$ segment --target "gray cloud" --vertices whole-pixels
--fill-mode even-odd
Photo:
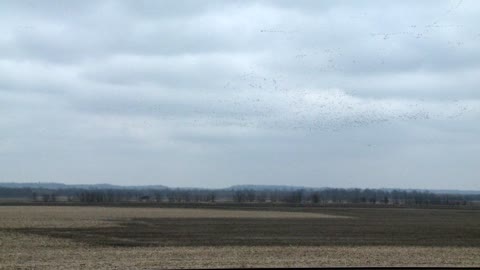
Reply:
[[[479,159],[480,77],[480,32],[477,28],[480,5],[473,1],[446,1],[358,2],[346,1],[105,1],[61,2],[12,1],[0,3],[0,181],[23,181],[98,182],[220,187],[238,183],[289,184],[312,186],[480,189],[475,161]]]

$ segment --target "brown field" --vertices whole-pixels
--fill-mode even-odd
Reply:
[[[62,206],[0,206],[0,269],[127,269],[232,267],[300,267],[341,266],[480,266],[480,210],[426,209],[282,208],[257,207],[253,210],[216,209]]]

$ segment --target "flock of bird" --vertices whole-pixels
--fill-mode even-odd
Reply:
[[[437,109],[448,106],[449,110],[432,110],[421,100],[399,101],[388,99],[371,99],[353,95],[337,89],[323,90],[311,90],[300,88],[291,88],[284,86],[285,80],[256,75],[255,73],[247,73],[226,84],[224,88],[229,95],[218,100],[218,104],[222,104],[222,108],[228,108],[231,117],[237,120],[236,124],[241,126],[256,127],[263,127],[284,129],[315,131],[319,130],[328,131],[338,131],[353,127],[364,127],[372,125],[397,121],[427,120],[431,119],[456,118],[460,117],[470,110],[469,106],[459,101],[452,101],[437,105]]]
[[[319,130],[336,131],[354,127],[362,127],[378,124],[399,121],[412,121],[436,119],[451,119],[460,117],[472,109],[461,101],[450,101],[432,105],[420,99],[402,100],[401,105],[395,99],[374,99],[337,89],[318,89],[294,84],[296,79],[288,79],[287,73],[274,75],[253,69],[225,83],[221,97],[216,100],[216,106],[212,107],[210,112],[219,125],[229,124],[246,127],[256,127],[314,131]],[[320,62],[306,67],[313,70],[312,76],[320,77],[326,73],[347,70],[345,56],[340,48],[320,48],[316,50],[310,50],[300,49],[292,53],[292,58],[298,61],[306,61],[309,57],[322,56],[314,59],[324,59]],[[415,38],[426,38],[429,33],[441,28],[459,28],[463,25],[444,25],[440,24],[442,18],[450,14],[460,6],[462,2],[460,1],[428,25],[411,25],[408,30],[404,31],[388,33],[370,33],[371,37],[387,40],[400,35],[410,35]],[[262,29],[259,31],[264,34],[279,34],[286,35],[290,38],[295,34],[299,34],[298,30]],[[385,64],[388,59],[380,59],[375,63],[363,63],[357,59],[350,59],[349,65]],[[462,42],[455,42],[454,46],[462,46]],[[431,106],[437,106],[436,110],[432,110]],[[441,109],[446,106],[448,110]]]
[[[403,100],[400,106],[395,100],[383,99],[371,99],[338,90],[320,90],[292,85],[285,75],[281,76],[263,75],[264,73],[252,70],[227,82],[224,87],[224,96],[217,101],[224,108],[237,120],[236,125],[269,127],[285,129],[320,130],[340,130],[352,127],[360,127],[397,121],[407,121],[437,119],[450,119],[460,117],[472,109],[467,105],[458,101],[450,101],[432,105],[422,100]],[[346,57],[340,48],[320,48],[314,51],[299,50],[292,55],[298,62],[322,54],[320,58],[323,62],[308,66],[316,76],[322,76],[322,72],[340,71],[345,70]],[[463,1],[459,1],[430,23],[425,25],[410,25],[408,30],[389,33],[370,33],[370,37],[378,37],[385,40],[401,35],[409,35],[416,39],[425,38],[435,30],[446,28],[460,28],[464,25],[448,24],[440,24],[441,20],[459,8]],[[288,35],[290,39],[293,34],[299,34],[297,30],[293,31],[277,29],[263,29],[259,32],[266,34],[277,34]],[[350,65],[362,65],[361,60],[351,59]],[[452,46],[462,46],[463,42],[448,42]],[[380,59],[376,64],[385,65],[385,59]],[[432,110],[431,106],[437,106],[436,110]],[[445,106],[449,110],[442,110]]]
[[[204,104],[211,104],[203,107],[192,108],[190,113],[199,116],[192,119],[192,126],[201,126],[208,124],[216,126],[228,126],[290,130],[315,131],[335,131],[401,121],[422,121],[434,119],[455,119],[463,116],[472,108],[465,103],[457,100],[440,103],[430,102],[419,99],[409,99],[399,100],[384,98],[371,98],[360,90],[327,88],[315,87],[315,83],[333,73],[340,74],[357,70],[376,68],[381,70],[388,61],[388,43],[377,51],[377,58],[352,58],[350,54],[338,47],[332,48],[325,48],[320,45],[313,49],[300,48],[291,52],[290,58],[282,54],[278,61],[287,60],[297,64],[311,75],[292,78],[288,72],[273,74],[269,71],[253,66],[243,74],[229,79],[224,83],[221,94],[214,97],[206,97]],[[412,24],[405,31],[369,33],[365,34],[376,42],[380,42],[407,35],[415,39],[426,38],[437,30],[445,28],[457,29],[464,26],[455,24],[441,24],[442,19],[458,9],[463,1],[459,1],[430,23],[423,25]],[[268,35],[284,35],[291,39],[302,36],[300,30],[286,30],[277,28],[260,29],[260,33]],[[464,46],[462,41],[449,42],[448,46]],[[305,82],[305,78],[310,78],[310,82]]]

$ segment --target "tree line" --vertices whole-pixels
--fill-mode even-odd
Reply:
[[[439,194],[425,191],[405,190],[361,189],[343,189],[337,188],[315,189],[264,189],[260,190],[250,189],[159,189],[49,189],[19,188],[6,188],[0,187],[0,198],[20,198],[36,202],[57,202],[61,201],[68,202],[95,203],[136,202],[167,203],[211,203],[220,202],[243,203],[279,203],[302,204],[373,204],[396,205],[466,205],[480,202],[480,194],[473,195],[457,194]]]

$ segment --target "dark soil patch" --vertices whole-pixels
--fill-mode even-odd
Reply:
[[[480,211],[459,210],[393,209],[304,209],[304,211],[354,217],[350,219],[320,218],[316,219],[308,218],[187,218],[164,218],[123,220],[117,221],[119,226],[92,228],[42,228],[14,229],[17,232],[69,239],[94,245],[119,246],[290,246],[374,246],[382,245],[393,246],[451,246],[480,247]],[[301,209],[295,208],[291,211],[301,211]]]

